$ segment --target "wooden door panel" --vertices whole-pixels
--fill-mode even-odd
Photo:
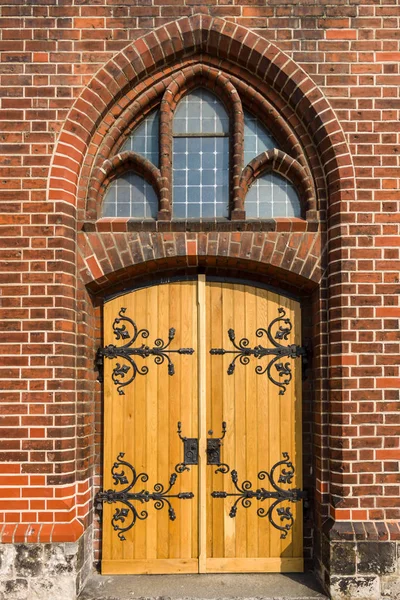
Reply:
[[[137,375],[133,382],[121,389],[125,393],[120,395],[111,377],[117,362],[129,364],[120,359],[104,361],[104,489],[118,489],[111,475],[112,465],[120,452],[124,452],[124,458],[140,473],[148,473],[148,481],[138,481],[132,491],[161,491],[154,486],[158,483],[167,489],[171,474],[175,473],[175,466],[183,460],[183,445],[177,434],[177,423],[181,420],[183,433],[187,437],[198,437],[197,356],[171,353],[170,357],[176,374],[169,376],[167,356],[156,365],[153,356],[135,358],[139,370],[147,367],[148,373]],[[175,495],[181,492],[194,492],[194,500],[171,498],[170,502],[176,514],[176,520],[170,521],[167,502],[132,502],[140,514],[144,509],[149,517],[137,521],[133,527],[125,533],[126,541],[121,541],[110,524],[117,504],[104,504],[102,573],[137,573],[196,572],[198,552],[198,467],[194,466],[189,470],[177,475],[176,482],[169,493]],[[113,323],[122,308],[126,309],[124,314],[132,319],[139,329],[148,330],[148,337],[138,336],[134,346],[139,347],[143,344],[157,347],[159,337],[167,344],[169,328],[177,330],[169,348],[197,348],[197,327],[196,282],[180,282],[144,288],[114,299],[104,306],[104,345],[124,343],[115,339]],[[133,327],[124,322],[130,335]],[[125,376],[125,380],[132,374],[132,366]]]
[[[293,326],[278,342],[284,346],[300,344],[300,308],[297,302],[263,289],[241,284],[208,282],[203,275],[198,280],[163,284],[134,291],[107,302],[104,308],[104,346],[127,344],[134,332],[131,318],[139,330],[132,347],[166,348],[170,327],[176,330],[168,349],[193,348],[194,354],[169,353],[134,357],[136,367],[124,358],[104,358],[104,490],[126,488],[133,478],[128,464],[135,468],[138,479],[130,492],[166,493],[172,473],[176,478],[166,498],[141,497],[131,502],[137,511],[135,525],[123,533],[124,542],[118,536],[133,515],[118,513],[126,504],[104,502],[102,573],[278,572],[303,570],[301,502],[283,502],[278,507],[290,508],[294,517],[281,520],[275,509],[272,520],[279,526],[290,522],[291,527],[286,536],[271,523],[267,514],[274,500],[246,499],[239,493],[260,488],[273,491],[268,475],[274,464],[287,461],[276,469],[275,483],[285,467],[290,471],[287,454],[295,467],[294,477],[278,486],[283,489],[301,488],[301,361],[282,357],[283,374],[273,365],[270,373],[257,374],[256,367],[263,370],[272,358],[241,354],[237,349],[274,346],[266,331],[255,333],[276,320],[270,332],[274,337],[285,323],[278,320],[282,308]],[[199,440],[199,463],[177,475],[174,467],[183,460],[183,444],[177,433],[177,422],[182,422],[182,435]],[[227,424],[220,460],[229,466],[229,473],[216,472],[218,465],[207,465],[207,437],[221,438],[223,421]],[[285,363],[290,363],[293,379],[286,385],[276,385],[288,377]],[[183,492],[194,493],[193,499],[169,498]],[[168,374],[168,356],[174,365],[174,375]],[[169,520],[169,502],[176,514],[176,520]],[[225,349],[225,354],[210,354],[210,348]],[[121,479],[113,480],[113,465],[118,458],[115,471]],[[234,469],[237,473],[236,488],[231,476]],[[236,333],[233,342],[227,334],[232,329]],[[121,483],[123,469],[129,483]],[[228,497],[211,497],[217,491]],[[126,385],[136,368],[136,378]],[[258,478],[261,471],[267,472],[264,479]]]
[[[227,370],[235,355],[228,353],[224,355],[208,355],[207,372],[207,430],[213,430],[213,437],[218,437],[222,421],[226,421],[227,433],[222,445],[222,461],[237,471],[239,488],[247,480],[253,490],[263,486],[269,490],[267,482],[257,479],[260,471],[270,471],[271,467],[282,459],[282,453],[287,452],[295,467],[295,474],[288,488],[301,487],[301,408],[299,360],[290,360],[293,378],[283,395],[279,395],[280,388],[264,374],[256,374],[255,367],[268,365],[269,357],[260,360],[250,356],[247,364],[242,364],[239,357],[236,361],[233,374],[228,375]],[[251,500],[251,506],[245,508],[239,500],[235,517],[231,518],[230,511],[237,497],[211,498],[211,491],[237,492],[229,474],[215,473],[215,467],[207,466],[207,571],[243,572],[256,571],[298,571],[303,569],[302,550],[302,525],[301,510],[298,503],[290,503],[295,523],[285,538],[281,538],[282,532],[272,526],[267,517],[258,516],[257,509],[268,509],[273,500]],[[235,349],[228,336],[229,328],[235,331],[237,345],[242,338],[248,338],[250,347],[271,345],[265,335],[257,338],[256,329],[264,327],[279,316],[278,308],[283,308],[294,327],[284,345],[300,343],[300,313],[298,303],[263,289],[237,284],[207,283],[207,348]],[[281,525],[280,517],[275,513],[275,520]],[[274,377],[279,379],[279,373],[275,370]],[[275,334],[281,322],[273,329]]]

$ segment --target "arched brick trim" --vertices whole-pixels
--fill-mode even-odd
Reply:
[[[269,130],[272,135],[277,141],[281,149],[287,154],[295,158],[307,172],[310,182],[314,179],[322,176],[321,167],[309,153],[305,153],[301,145],[299,140],[287,122],[281,116],[276,108],[254,88],[241,79],[231,76],[232,83],[241,95],[243,106],[256,116]],[[315,211],[317,208],[315,204],[309,208]],[[313,171],[311,175],[310,165]]]
[[[113,157],[112,160],[106,160],[98,171],[96,178],[92,177],[92,186],[89,191],[89,201],[96,212],[97,218],[101,218],[101,203],[108,185],[118,176],[128,171],[133,171],[144,178],[148,183],[152,185],[159,199],[160,198],[162,182],[160,170],[156,167],[148,160],[139,154],[131,151],[126,151]]]
[[[231,208],[235,210],[235,200],[238,188],[243,160],[243,137],[244,129],[242,104],[238,93],[227,77],[221,71],[202,64],[197,64],[182,70],[174,76],[172,81],[166,89],[161,103],[160,122],[160,141],[161,171],[164,183],[164,194],[161,201],[162,220],[171,217],[172,191],[169,184],[172,180],[172,168],[173,118],[176,107],[180,100],[191,91],[198,87],[203,87],[214,93],[223,103],[230,119],[231,135],[231,147],[230,152],[232,189],[231,190]]]
[[[182,72],[189,70],[202,71],[205,77],[214,71],[222,76],[221,70],[212,68],[212,61],[210,57],[198,57],[198,60],[202,59],[204,63],[198,64],[197,59],[192,59],[193,64],[188,68],[180,64],[164,73],[165,77],[161,82],[154,83],[154,76],[138,87],[147,89],[140,96],[127,106],[106,135],[102,141],[98,140],[97,152],[94,164],[93,177],[97,178],[97,171],[106,159],[115,155],[123,144],[134,128],[152,110],[161,104],[162,94],[178,78],[183,86]],[[325,184],[320,164],[312,150],[310,140],[305,140],[303,131],[302,141],[308,145],[307,158],[298,138],[280,115],[277,109],[258,92],[242,80],[228,73],[225,78],[233,83],[235,95],[237,89],[245,106],[263,122],[267,119],[267,126],[278,141],[281,148],[299,161],[308,173],[311,183],[315,182],[315,195],[308,208],[314,212],[317,208],[315,201],[317,197],[321,198],[321,192],[325,196]],[[88,200],[87,215],[88,219],[96,218],[96,213],[91,209],[91,205]],[[92,153],[89,151],[86,160],[86,165],[90,163]],[[83,183],[81,188],[83,192],[88,186]],[[170,192],[167,188],[166,197],[170,197]],[[227,109],[231,111],[231,99]],[[238,156],[243,151],[239,148]],[[240,162],[238,157],[234,162]],[[238,118],[242,113],[238,111]],[[93,145],[95,154],[96,149]]]
[[[115,107],[114,120],[109,129],[104,132],[104,137],[98,141],[97,146],[90,144],[89,149],[95,149],[93,153],[100,162],[111,155],[116,153],[118,148],[129,135],[139,122],[143,120],[147,114],[159,105],[166,88],[172,80],[172,75],[179,69],[178,64],[163,70],[156,74],[151,76],[144,76],[143,81],[133,89],[127,90],[124,103],[118,102]],[[109,150],[105,143],[108,139]],[[100,148],[98,152],[95,151]]]
[[[78,175],[88,176],[88,167],[80,171],[89,146],[94,139],[98,145],[100,136],[104,136],[116,119],[115,106],[120,113],[131,101],[134,95],[143,91],[142,82],[151,75],[154,83],[162,85],[156,71],[164,66],[170,67],[171,61],[180,60],[184,54],[186,59],[197,53],[206,53],[219,60],[221,65],[226,71],[246,79],[260,89],[264,87],[281,100],[282,115],[290,124],[296,115],[297,123],[302,122],[322,159],[325,177],[331,187],[336,187],[330,194],[331,204],[351,199],[350,189],[354,189],[352,166],[345,138],[336,118],[326,99],[304,71],[275,46],[243,27],[204,15],[195,15],[166,25],[140,38],[119,53],[99,70],[74,104],[60,135],[53,164],[57,171],[58,177],[51,173],[49,195],[51,199],[64,200],[75,205],[76,193],[75,182]],[[69,160],[71,144],[81,157],[73,167],[74,173],[64,167]],[[257,65],[253,68],[250,76],[250,65]],[[66,190],[66,184],[71,186],[71,190]]]
[[[157,93],[155,88],[151,87],[148,91],[136,99],[124,109],[123,114],[126,118],[122,121],[120,116],[103,137],[97,140],[99,150],[97,153],[93,171],[94,170],[101,167],[104,161],[117,154],[116,148],[122,147],[123,143],[139,123],[143,121],[159,104],[161,95]]]
[[[94,294],[107,289],[115,285],[126,284],[129,278],[166,269],[205,266],[215,266],[246,271],[256,274],[271,274],[279,281],[292,285],[297,291],[314,289],[319,283],[323,272],[321,260],[323,251],[320,233],[281,231],[283,232],[228,233],[224,232],[199,234],[195,240],[191,233],[152,233],[144,232],[127,234],[109,231],[106,246],[101,241],[101,234],[95,232],[79,233],[81,237],[79,260],[79,272],[84,283]]]
[[[244,168],[240,182],[240,191],[241,209],[245,211],[245,199],[249,188],[257,178],[268,172],[275,172],[283,176],[293,183],[298,190],[302,207],[302,215],[304,216],[307,210],[311,209],[310,204],[313,198],[313,193],[311,184],[304,169],[296,160],[280,150],[275,148],[262,153],[255,158]]]

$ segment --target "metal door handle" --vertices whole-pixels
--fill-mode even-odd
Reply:
[[[221,451],[222,441],[226,434],[226,423],[224,420],[222,423],[222,434],[220,438],[207,438],[207,446],[206,450],[207,454],[207,465],[217,465],[216,473],[220,472],[223,473],[229,473],[230,467],[226,464],[221,461]],[[213,435],[213,431],[209,430],[209,435]]]
[[[189,438],[182,436],[182,431],[181,422],[178,422],[177,427],[177,432],[184,445],[184,454],[183,461],[177,464],[175,468],[177,473],[182,473],[183,471],[190,470],[187,465],[198,465],[199,451],[199,446],[197,438]]]

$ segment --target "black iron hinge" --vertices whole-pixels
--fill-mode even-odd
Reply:
[[[169,355],[174,354],[186,354],[190,355],[195,352],[193,348],[185,348],[171,349],[170,344],[174,339],[176,331],[173,327],[169,329],[167,342],[160,338],[155,339],[153,348],[143,343],[139,346],[132,346],[139,338],[146,339],[150,336],[148,329],[139,329],[134,321],[125,315],[126,308],[120,308],[119,316],[114,319],[113,329],[116,340],[128,340],[125,344],[118,346],[112,344],[99,348],[96,355],[95,364],[99,374],[98,380],[103,381],[104,358],[113,359],[122,359],[121,363],[117,362],[112,373],[112,379],[117,388],[119,395],[125,395],[124,388],[134,381],[137,375],[146,375],[150,369],[146,365],[138,366],[137,357],[144,359],[153,356],[155,365],[160,365],[167,361],[169,375],[174,375],[176,369]]]

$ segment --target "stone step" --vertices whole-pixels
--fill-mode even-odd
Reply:
[[[228,574],[184,575],[133,575],[103,576],[96,574],[91,577],[80,595],[78,600],[131,600],[135,599],[158,600],[296,600],[328,600],[327,596],[323,594],[322,589],[311,574]]]

